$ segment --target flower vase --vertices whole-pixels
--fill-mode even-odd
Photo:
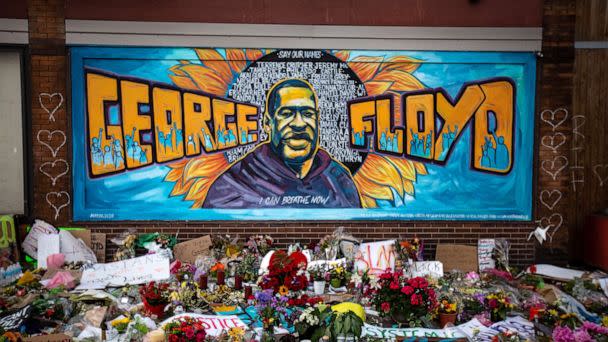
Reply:
[[[498,322],[504,320],[506,317],[506,312],[499,310],[491,310],[490,313],[490,320],[493,322]]]
[[[455,324],[457,316],[457,314],[455,313],[447,314],[449,313],[439,313],[439,317],[440,325],[441,328],[444,328],[448,323]]]
[[[342,284],[340,279],[331,279],[330,284],[333,288],[340,288]]]
[[[315,295],[321,295],[325,293],[325,291],[326,281],[314,281],[313,286]]]

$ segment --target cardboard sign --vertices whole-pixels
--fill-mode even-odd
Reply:
[[[20,326],[29,318],[32,308],[31,304],[23,308],[12,312],[0,318],[0,327],[7,331],[12,331],[19,330]]]
[[[438,244],[437,247],[435,259],[443,263],[443,268],[445,271],[458,270],[466,272],[478,270],[478,261],[477,246],[459,245]]]
[[[84,229],[78,229],[68,228],[70,229],[65,229],[66,230],[77,239],[81,239],[85,244],[86,246],[90,248],[91,246],[92,234],[90,230]],[[60,228],[60,230],[65,230],[63,229],[65,228]]]
[[[60,243],[60,251],[64,254],[66,263],[73,262],[84,261],[97,262],[95,255],[91,249],[81,240],[73,236],[70,232],[63,230],[59,231]]]
[[[157,254],[152,254],[116,262],[104,264],[95,264],[84,268],[81,279],[81,284],[76,288],[77,290],[96,289],[103,289],[107,287],[121,287],[128,284],[133,285],[168,279],[170,275],[169,259]]]
[[[68,342],[73,340],[71,337],[65,334],[51,334],[47,335],[43,335],[33,336],[28,337],[23,340],[25,342]]]
[[[202,320],[202,323],[208,336],[220,336],[222,332],[226,332],[230,329],[236,327],[240,327],[246,329],[247,331],[248,327],[238,316],[234,315],[216,316],[218,315],[205,315],[193,313],[184,313],[172,317],[162,322],[159,326],[162,327],[169,323],[182,317],[190,317]]]
[[[355,259],[355,269],[363,271],[367,270],[371,273],[377,274],[382,273],[388,268],[394,269],[395,265],[395,255],[394,248],[395,240],[385,240],[387,241],[382,241],[367,243],[363,243],[359,246],[359,250]]]
[[[495,262],[492,258],[492,253],[496,243],[494,239],[479,239],[478,242],[478,254],[479,272],[483,271],[487,269],[495,268]]]
[[[411,268],[411,277],[423,277],[430,276],[434,278],[439,278],[443,277],[443,264],[438,261],[418,261],[414,262]]]
[[[212,244],[211,237],[208,235],[202,237],[176,244],[173,250],[176,259],[182,262],[194,263],[198,255],[209,255]]]
[[[106,233],[91,233],[91,248],[95,254],[98,262],[103,263],[106,261]]]

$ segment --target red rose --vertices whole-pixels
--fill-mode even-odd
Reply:
[[[529,269],[532,274],[533,272],[533,274],[537,272],[537,268],[535,264],[534,264],[532,265],[531,265]]]
[[[192,339],[195,335],[194,329],[191,327],[186,327],[184,330],[185,334],[188,339]]]
[[[197,333],[196,338],[196,342],[203,342],[205,341],[206,333],[204,331],[200,331],[202,332]]]
[[[401,290],[401,292],[407,295],[411,295],[414,291],[414,288],[410,286],[404,286]]]
[[[170,341],[168,342],[179,342],[179,340],[178,336],[174,335],[170,335],[168,340]]]
[[[390,310],[390,304],[387,302],[383,302],[381,305],[381,309],[386,313],[388,313]]]
[[[391,281],[390,285],[390,289],[393,290],[398,290],[400,288],[400,284],[398,282],[392,281]]]

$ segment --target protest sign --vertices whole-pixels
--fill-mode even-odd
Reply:
[[[424,277],[429,276],[435,278],[439,278],[443,277],[443,264],[438,261],[417,261],[412,264],[411,270],[411,277]]]
[[[202,323],[208,336],[219,336],[223,331],[225,332],[232,328],[240,327],[246,330],[249,328],[238,316],[234,315],[224,315],[220,316],[216,315],[205,315],[193,313],[184,313],[172,317],[164,321],[159,326],[162,327],[169,323],[182,317],[189,317],[202,320]]]
[[[466,337],[465,335],[457,331],[455,327],[440,329],[412,328],[386,328],[375,326],[365,323],[362,330],[362,336],[378,338],[386,340],[390,340],[399,337],[413,338],[414,337],[438,338],[449,339],[461,339]]]
[[[96,256],[93,252],[82,240],[77,238],[69,232],[64,230],[59,231],[60,245],[60,249],[61,253],[65,255],[65,261],[68,263],[73,262],[84,261],[97,262]]]
[[[37,258],[37,254],[38,238],[42,235],[53,234],[57,234],[58,232],[53,226],[41,220],[35,220],[35,222],[24,240],[21,245],[22,249],[32,258]]]
[[[91,289],[102,289],[106,287],[120,287],[120,286],[141,284],[153,281],[158,281],[170,278],[169,261],[170,260],[158,254],[152,254],[135,258],[104,264],[96,264],[84,267],[81,279],[81,283],[76,289],[80,290]]]
[[[479,239],[478,242],[478,257],[479,271],[481,272],[487,269],[495,268],[495,262],[492,258],[492,253],[496,243],[494,239]]]
[[[207,235],[202,237],[187,241],[176,244],[173,250],[176,259],[182,262],[195,263],[197,256],[202,255],[209,255],[212,242],[210,237],[211,236]]]
[[[5,331],[18,331],[21,326],[25,321],[25,320],[29,318],[32,308],[31,304],[23,308],[12,312],[0,318],[0,327]]]
[[[367,243],[363,243],[359,246],[359,250],[355,259],[355,269],[362,271],[368,270],[371,273],[382,273],[388,268],[394,269],[395,265],[395,255],[394,248],[395,240],[385,240],[387,241],[382,241]]]
[[[435,259],[442,262],[444,270],[449,271],[454,270],[458,270],[466,272],[478,270],[478,263],[477,248],[476,246],[458,245],[438,244],[437,247]]]

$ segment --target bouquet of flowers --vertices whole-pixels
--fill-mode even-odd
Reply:
[[[492,293],[488,294],[485,298],[485,302],[486,306],[490,309],[490,317],[493,322],[497,322],[506,319],[507,313],[515,307],[511,302],[509,298],[504,292],[499,291]]]
[[[411,242],[407,240],[400,241],[395,244],[395,250],[400,260],[405,261],[409,260],[416,261],[423,261],[423,248],[422,241],[415,237]]]
[[[439,301],[437,309],[439,313],[450,314],[458,313],[457,312],[457,305],[455,301],[446,296],[442,296]]]
[[[119,247],[115,254],[113,260],[117,261],[129,259],[135,257],[135,244],[137,239],[137,235],[133,233],[126,232],[115,238],[110,240]]]
[[[562,327],[558,326],[553,330],[552,338],[554,342],[589,341],[608,341],[608,328],[588,321],[586,321],[579,328],[573,329],[567,326]]]
[[[380,275],[379,284],[380,288],[374,291],[373,303],[382,316],[388,316],[401,325],[401,324],[412,327],[421,326],[423,317],[430,318],[437,305],[436,295],[434,289],[432,289],[426,279],[421,277],[417,277],[406,280],[401,272],[392,272],[388,271]]]
[[[313,281],[328,281],[329,277],[329,274],[325,268],[326,267],[320,266],[322,265],[317,265],[317,266],[310,268],[308,271]]]
[[[242,255],[242,259],[237,267],[237,272],[242,278],[246,282],[252,282],[257,279],[260,266],[260,260],[258,255],[251,252],[244,252]]]
[[[286,314],[286,308],[287,298],[283,296],[278,297],[274,295],[272,289],[269,289],[255,293],[255,297],[256,303],[255,307],[263,326],[264,331],[268,333],[273,334],[275,326],[279,325],[281,318]]]
[[[272,237],[268,235],[255,235],[251,236],[247,242],[247,247],[250,252],[264,256],[272,249],[274,241]]]
[[[333,313],[329,306],[323,304],[319,304],[312,307],[308,307],[301,312],[294,325],[301,339],[309,339],[312,341],[318,341],[325,335],[329,335],[328,327],[328,323],[331,319],[332,313]]]
[[[276,250],[270,259],[268,273],[262,276],[258,284],[263,290],[271,289],[276,294],[287,295],[292,291],[298,291],[306,289],[308,285],[308,279],[306,275],[307,261],[306,257],[302,252],[297,251],[288,255],[284,250]]]
[[[140,286],[139,291],[141,297],[146,311],[151,314],[161,317],[163,316],[165,307],[169,302],[169,290],[168,292],[169,284],[167,283],[161,283],[151,282],[147,284]]]
[[[169,342],[185,342],[192,341],[201,342],[205,341],[206,335],[204,327],[204,323],[201,319],[184,316],[186,317],[181,317],[166,324],[163,328]]]

